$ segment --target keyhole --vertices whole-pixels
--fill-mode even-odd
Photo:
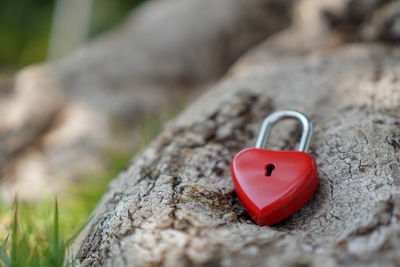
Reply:
[[[272,175],[272,171],[275,169],[275,165],[271,163],[272,164],[267,164],[266,167],[266,173],[265,175],[269,177],[270,176]]]

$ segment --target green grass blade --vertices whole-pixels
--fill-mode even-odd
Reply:
[[[5,250],[5,248],[6,246],[10,235],[8,234],[1,247],[1,250]]]
[[[58,250],[59,248],[59,221],[58,206],[58,202],[56,197],[55,202],[54,219],[53,226],[54,230],[54,234],[53,239],[54,237],[53,244],[54,248]]]
[[[61,238],[59,222],[59,219],[58,202],[56,198],[55,203],[54,213],[53,230],[53,237],[52,248],[50,249],[53,262],[54,266],[61,267],[63,263],[64,259],[64,253],[65,251],[62,238]]]
[[[11,265],[13,266],[17,265],[18,255],[18,203],[17,196],[14,201],[14,216],[12,225],[11,238],[12,242],[11,243]]]
[[[8,234],[1,247],[0,252],[0,259],[6,267],[11,267],[11,261],[9,257],[7,255],[5,251],[5,248],[6,246],[10,235]]]
[[[0,250],[0,259],[4,264],[5,267],[11,267],[12,265],[11,266],[11,261],[3,250]]]

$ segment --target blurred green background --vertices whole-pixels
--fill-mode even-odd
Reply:
[[[63,196],[58,198],[58,205],[54,198],[44,198],[35,202],[20,201],[16,198],[15,203],[0,203],[0,267],[37,266],[63,266],[64,259],[68,257],[68,246],[72,240],[89,219],[90,214],[103,194],[110,180],[128,165],[131,156],[148,143],[150,139],[158,133],[162,124],[167,118],[145,118],[141,121],[140,128],[142,139],[136,150],[127,155],[119,151],[108,151],[104,152],[107,163],[104,171],[93,173],[84,173],[82,182],[72,182],[67,187]],[[0,13],[0,82],[10,77],[17,71],[27,65],[47,61],[53,25],[55,20],[54,16],[57,5],[62,1],[69,4],[73,1],[78,4],[87,1],[91,4],[85,36],[85,42],[112,28],[123,21],[130,11],[146,0],[5,0],[1,2]],[[64,18],[67,23],[74,20],[74,14],[68,14]]]
[[[1,75],[11,74],[24,66],[46,60],[47,56],[50,37],[51,27],[56,0],[7,0],[1,2],[0,15],[0,71]],[[89,26],[88,39],[90,39],[120,23],[129,12],[145,0],[93,0]]]

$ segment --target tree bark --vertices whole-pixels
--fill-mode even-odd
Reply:
[[[378,45],[357,44],[315,49],[314,45],[297,47],[285,45],[291,33],[283,33],[254,50],[234,65],[229,74],[167,126],[151,145],[133,160],[132,164],[113,181],[94,213],[94,217],[72,247],[77,266],[99,265],[106,266],[176,266],[199,265],[232,266],[342,266],[355,265],[372,266],[381,265],[394,266],[400,264],[400,135],[400,49]],[[320,184],[314,196],[298,211],[280,223],[269,227],[260,227],[251,221],[238,201],[231,178],[230,162],[235,153],[244,148],[253,146],[263,118],[273,110],[294,109],[305,113],[310,117],[315,127],[309,152],[315,159],[319,167]],[[275,150],[294,149],[302,130],[297,124],[283,122],[274,127],[268,146]]]

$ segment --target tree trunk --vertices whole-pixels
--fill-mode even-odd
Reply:
[[[290,31],[268,41],[240,60],[231,70],[229,74],[167,126],[151,145],[133,160],[132,164],[113,181],[94,213],[94,217],[73,245],[73,253],[77,265],[128,266],[185,266],[189,265],[236,266],[309,266],[383,265],[392,266],[400,264],[400,79],[400,49],[381,45],[363,44],[321,46],[318,50],[312,40],[304,45],[289,45],[288,40],[302,39]],[[285,220],[273,226],[261,227],[252,222],[243,209],[235,193],[230,171],[231,158],[241,149],[253,146],[263,118],[273,110],[291,109],[303,112],[310,117],[315,127],[309,152],[315,159],[319,167],[320,184],[315,194],[301,209]],[[302,130],[297,124],[282,122],[274,128],[268,144],[269,148],[279,150],[294,149]]]

